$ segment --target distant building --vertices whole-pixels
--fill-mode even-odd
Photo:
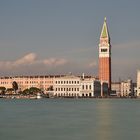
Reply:
[[[23,91],[25,89],[32,87],[36,87],[41,89],[45,92],[47,91],[49,87],[53,85],[53,80],[54,76],[15,76],[13,77],[0,77],[0,85],[1,87],[5,87],[6,89],[11,88],[12,88],[12,85],[13,81],[16,81],[18,85],[19,89],[19,90]]]
[[[137,73],[137,96],[140,97],[140,70],[138,70]]]
[[[134,93],[133,85],[132,80],[129,79],[126,81],[121,82],[121,96],[125,97],[132,96]]]
[[[24,91],[22,90],[28,89],[32,87],[36,87],[40,89],[45,93],[46,93],[60,97],[93,97],[106,96],[108,93],[108,83],[104,82],[101,82],[94,77],[90,76],[75,76],[71,74],[70,75],[66,75],[46,76],[24,76],[6,77],[0,77],[0,87],[4,87],[7,89],[8,89],[12,88],[12,84],[14,80],[18,85],[19,89],[19,91]]]
[[[80,96],[80,78],[72,75],[67,75],[69,76],[65,76],[54,78],[54,86],[53,84],[54,92],[54,96],[61,97],[76,97]]]
[[[101,85],[100,81],[95,79],[96,78],[83,78],[85,79],[81,79],[81,86],[80,90],[81,88],[80,95],[83,97],[97,97],[101,96]]]
[[[59,77],[54,79],[54,96],[61,97],[98,97],[102,96],[101,93],[101,89],[103,89],[103,96],[107,95],[108,93],[108,85],[107,83],[103,83],[102,87],[101,84],[102,83],[98,80],[97,80],[93,77],[81,77],[70,75],[65,76]]]
[[[133,83],[131,79],[126,80],[128,81],[114,82],[112,82],[112,93],[111,94],[115,96],[119,96],[123,97],[134,96],[136,95],[136,83]]]
[[[137,83],[133,83],[134,96],[137,96]]]
[[[112,88],[112,90],[111,95],[114,96],[120,96],[121,94],[121,82],[112,82],[111,86]]]

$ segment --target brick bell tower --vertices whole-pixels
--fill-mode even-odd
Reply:
[[[108,82],[109,94],[111,90],[111,49],[110,38],[107,25],[106,21],[106,17],[105,17],[101,33],[100,37],[99,50],[99,79],[102,81],[106,81]]]

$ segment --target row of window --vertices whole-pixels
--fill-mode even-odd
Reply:
[[[55,91],[79,91],[79,88],[55,88]]]
[[[3,84],[8,84],[10,83],[8,82],[1,82],[1,84],[5,85]],[[11,82],[10,82],[11,85],[13,83]]]
[[[25,81],[25,84],[30,84],[28,83],[32,84],[36,84],[41,83],[41,84],[46,83],[54,83],[51,81],[44,81],[46,82],[42,81],[38,82],[39,81]],[[5,84],[12,84],[12,82],[0,82],[0,84],[4,85]],[[19,81],[21,82],[16,82],[19,84],[23,84],[23,81]]]
[[[81,82],[77,81],[57,81],[54,83],[59,84],[79,84]]]
[[[85,89],[88,90],[88,89],[91,90],[91,85],[82,85],[82,89],[85,90]]]
[[[78,98],[79,94],[77,93],[56,93],[56,96],[61,97],[76,97],[77,96]],[[93,95],[91,93],[87,94],[84,94],[83,92],[82,96],[85,97],[91,97]]]
[[[79,96],[79,94],[77,93],[56,93],[56,96],[61,97],[62,96],[64,96],[69,97],[67,96],[72,97]]]

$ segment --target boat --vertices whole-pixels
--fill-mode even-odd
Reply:
[[[40,93],[37,93],[37,97],[35,98],[40,99],[42,98]]]

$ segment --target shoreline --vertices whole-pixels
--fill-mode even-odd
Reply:
[[[0,99],[46,99],[44,98],[50,99],[48,98],[53,99],[140,99],[139,97],[119,97],[115,96],[101,97],[58,97],[54,96],[50,97],[45,95],[44,97],[44,95],[39,97],[36,95],[0,95]]]

